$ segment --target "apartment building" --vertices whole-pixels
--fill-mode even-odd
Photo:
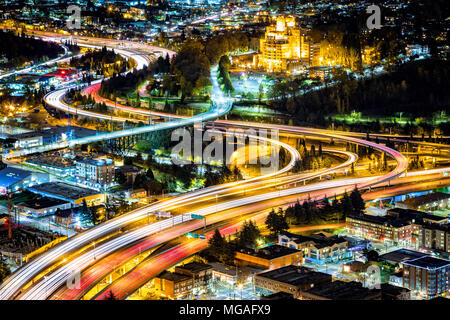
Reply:
[[[278,245],[272,245],[256,250],[252,249],[248,249],[237,252],[235,259],[237,264],[241,266],[252,266],[270,269],[270,270],[280,268],[289,265],[294,265],[299,266],[303,264],[303,255],[301,251],[296,249]]]
[[[304,259],[311,262],[321,264],[328,262],[334,262],[352,255],[348,251],[348,243],[346,239],[322,232],[307,236],[298,235],[287,232],[281,232],[278,238],[278,244],[287,247],[293,248],[302,251]]]
[[[213,268],[211,265],[198,262],[193,262],[178,266],[175,267],[175,272],[178,274],[184,275],[192,279],[192,290],[195,295],[201,292],[206,290],[211,287],[213,278]]]
[[[388,216],[380,217],[382,216],[373,216],[362,214],[364,215],[351,215],[346,217],[346,228],[347,232],[358,237],[364,238],[379,243],[388,243],[394,245],[410,245],[412,242],[412,236],[413,224],[411,220],[407,219],[398,219]]]
[[[418,247],[422,246],[423,242],[431,241],[431,238],[428,239],[424,238],[422,226],[427,224],[438,225],[442,225],[447,222],[447,218],[433,215],[423,212],[409,209],[399,208],[388,210],[385,216],[373,216],[364,214],[360,215],[349,215],[346,219],[346,228],[348,233],[379,243],[386,243],[392,245],[396,245],[407,246],[412,245]]]
[[[448,294],[450,287],[449,279],[450,275],[450,261],[449,261],[428,256],[414,259],[403,262],[403,287],[412,291],[413,293],[426,299],[434,298],[443,294]]]
[[[79,181],[87,184],[94,187],[100,187],[102,188],[111,184],[114,180],[115,172],[114,163],[112,159],[105,158],[103,159],[86,159],[76,161],[76,175]]]
[[[190,294],[192,291],[193,285],[193,281],[192,277],[183,274],[175,273],[164,271],[154,279],[155,289],[163,296],[173,299]]]

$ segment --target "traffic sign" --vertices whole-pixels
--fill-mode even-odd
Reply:
[[[204,216],[195,214],[191,214],[191,218],[194,219],[200,219],[200,220],[204,218]]]
[[[186,233],[187,238],[205,239],[206,239],[206,236],[204,234],[190,233]]]

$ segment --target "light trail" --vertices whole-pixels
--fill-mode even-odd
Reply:
[[[105,243],[95,247],[95,249],[91,250],[72,260],[40,281],[20,295],[20,299],[27,300],[42,300],[47,298],[50,294],[56,290],[72,275],[74,270],[82,270],[96,260],[93,258],[100,259],[124,246],[157,232],[161,232],[178,224],[191,220],[190,215],[194,213],[198,215],[208,216],[208,215],[242,206],[250,203],[261,202],[282,197],[315,191],[325,189],[350,187],[363,180],[371,179],[369,178],[360,178],[356,179],[349,179],[337,181],[330,181],[289,189],[270,192],[240,199],[223,202],[182,215],[176,216],[172,219],[157,222],[112,239]]]
[[[116,230],[126,223],[138,220],[150,212],[164,208],[171,205],[178,206],[190,204],[196,197],[201,197],[215,188],[195,192],[141,209],[140,209],[96,227],[84,233],[80,234],[53,248],[21,268],[5,281],[0,288],[0,299],[8,299],[12,297],[35,276],[60,259],[67,253],[84,246],[92,241]],[[378,150],[386,152],[396,159],[398,164],[395,170],[386,175],[373,178],[350,179],[337,181],[327,181],[322,183],[263,194],[225,202],[195,211],[196,214],[208,215],[217,210],[227,210],[245,205],[254,202],[261,202],[280,197],[292,196],[318,189],[330,188],[341,192],[350,186],[365,186],[390,180],[406,171],[407,159],[395,150],[362,140],[350,137],[341,136],[311,129],[263,124],[264,128],[270,127],[275,129],[309,135],[342,140],[373,147]],[[169,222],[162,221],[149,226],[145,227],[113,239],[90,251],[74,259],[59,269],[52,272],[46,280],[51,277],[51,281],[40,281],[30,290],[25,291],[21,296],[25,299],[44,299],[64,282],[73,267],[84,267],[88,264],[93,262],[93,252],[98,257],[103,257],[119,248],[158,231],[172,227]],[[199,122],[214,119],[228,112],[231,107],[231,99],[225,98],[218,85],[214,70],[212,69],[213,92],[215,105],[210,111],[187,119],[181,119],[163,124],[126,130],[73,140],[68,143],[61,143],[43,147],[34,150],[43,151],[72,145],[89,143],[102,140],[106,140],[164,129],[190,125]],[[223,122],[230,125],[249,126],[249,123]],[[261,123],[253,126],[260,128]]]
[[[219,197],[232,195],[244,192],[253,192],[261,189],[271,187],[273,183],[275,185],[307,179],[309,174],[301,174],[296,177],[290,176],[284,178],[281,182],[278,177],[270,180],[264,179],[264,180],[245,185],[246,190],[242,190],[232,193],[229,192],[236,189],[243,189],[239,186],[226,189],[227,193],[219,196]],[[88,272],[91,276],[86,279],[83,274],[81,288],[77,290],[73,289],[69,290],[60,290],[57,296],[63,299],[70,298],[79,297],[80,293],[90,287],[95,278],[92,278],[92,274],[96,275],[98,280],[100,278],[108,273],[108,267],[104,267],[95,265]],[[147,240],[133,248],[127,249],[124,256],[121,261],[114,257],[114,264],[119,264],[119,262],[130,258],[130,254],[135,254],[142,249],[145,250],[150,244],[154,246],[161,244],[161,241],[156,243],[152,240]],[[198,222],[192,221],[195,225],[189,229],[185,229],[181,231],[177,231],[172,228],[158,237],[164,237],[166,241],[175,237],[184,232],[192,231],[203,225],[203,222]],[[347,152],[340,152],[350,157],[345,163],[336,166],[340,168],[351,163],[356,160],[356,156]],[[208,225],[224,219],[229,216],[233,216],[227,215],[214,216],[212,219],[208,217]],[[201,200],[191,201],[189,205],[206,200],[209,198],[202,198]],[[111,267],[111,263],[108,260],[107,265]],[[209,193],[213,199],[213,193]],[[313,178],[311,174],[309,178]],[[208,193],[203,196],[206,197]]]
[[[119,299],[124,299],[133,293],[155,276],[165,269],[166,269],[186,258],[208,247],[207,240],[188,240],[153,257],[148,258],[127,273],[120,277],[110,285],[103,289],[92,299],[99,300],[104,299],[110,291]],[[406,191],[405,187],[398,187],[385,191],[376,191],[363,194],[364,199],[371,199],[379,197],[379,193],[396,193]],[[237,232],[237,227],[243,223],[242,221],[237,224],[230,225],[220,230],[221,234],[225,234],[221,230],[228,230],[228,234],[233,232]],[[269,210],[266,210],[248,219],[255,220],[260,220],[268,214]],[[314,229],[319,226],[306,227],[297,228],[297,231],[304,231]],[[331,224],[327,227],[340,227],[345,226],[345,223]],[[287,208],[290,204],[281,205],[283,209]],[[207,234],[207,239],[212,235],[212,231]],[[429,183],[424,183],[424,185],[429,187]],[[411,186],[406,186],[406,188],[411,189]],[[325,191],[321,190],[322,194]],[[450,184],[450,177],[448,181]]]
[[[258,177],[236,183],[208,188],[179,197],[173,200],[171,200],[138,210],[127,215],[107,222],[88,231],[78,235],[66,241],[60,245],[50,250],[18,270],[1,285],[0,290],[0,299],[8,299],[14,296],[17,292],[37,275],[59,259],[63,255],[118,229],[122,226],[145,217],[148,212],[160,210],[172,204],[180,205],[193,199],[198,198],[207,193],[216,192],[231,185],[235,186],[265,178],[267,177]],[[298,151],[290,146],[277,141],[272,141],[282,147],[286,147],[291,154],[291,160],[289,165],[279,171],[273,173],[267,176],[273,176],[290,170],[298,156]]]
[[[59,62],[69,61],[72,57],[68,56],[69,51],[67,47],[63,45],[59,44],[64,50],[64,54],[61,56],[42,63],[35,65],[22,69],[14,71],[13,71],[0,75],[0,79],[1,79],[12,76],[17,74],[21,74],[29,72],[35,68],[45,66]]]

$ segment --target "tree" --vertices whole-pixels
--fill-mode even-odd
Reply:
[[[379,255],[377,251],[373,250],[364,249],[363,251],[363,255],[366,257],[367,261],[369,261],[378,262],[379,258]]]
[[[352,213],[353,211],[353,207],[352,202],[350,198],[346,192],[340,202],[341,206],[341,209],[344,215],[347,215]]]
[[[251,220],[249,221],[245,221],[243,225],[242,230],[239,232],[237,240],[238,245],[240,248],[251,247],[255,247],[256,245],[257,238],[260,236],[260,232],[258,228],[255,223]]]
[[[117,299],[111,290],[110,290],[108,294],[105,299],[106,300],[117,300]]]
[[[202,77],[208,77],[210,69],[210,62],[203,52],[204,52],[204,47],[199,41],[186,41],[180,50],[173,60],[171,65],[172,73],[176,76],[179,83],[180,83],[182,96],[181,97],[182,102],[184,102],[185,97],[191,95],[197,84],[197,80]]]
[[[3,258],[1,258],[0,263],[0,283],[4,281],[3,280],[11,274],[11,271],[7,265],[3,260]]]
[[[208,242],[210,247],[210,251],[213,256],[219,256],[225,245],[225,240],[220,233],[218,229],[215,229],[214,235],[211,238]]]
[[[273,208],[271,212],[270,212],[266,219],[265,223],[267,227],[273,236],[278,236],[280,232],[289,229],[289,226],[286,220],[285,216],[282,212],[281,207],[278,212],[277,214]]]
[[[210,246],[209,251],[211,255],[223,263],[228,264],[232,264],[234,260],[235,255],[235,251],[230,243],[225,240],[217,229],[216,229],[212,238],[208,242]]]
[[[80,218],[81,222],[85,225],[95,225],[96,221],[96,217],[95,214],[92,209],[87,206],[87,203],[85,199],[83,199],[83,202],[80,211]]]
[[[351,203],[353,208],[353,213],[360,214],[362,214],[365,209],[365,204],[358,189],[356,187],[352,192],[350,196]]]
[[[154,180],[155,179],[154,176],[152,169],[149,168],[146,172],[146,178],[150,180]]]

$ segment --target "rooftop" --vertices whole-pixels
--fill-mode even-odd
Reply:
[[[419,224],[423,223],[424,220],[427,220],[435,222],[442,223],[444,219],[440,217],[425,212],[409,209],[399,208],[395,208],[387,211],[386,216],[374,216],[365,214],[357,215],[349,215],[349,218],[364,221],[381,225],[396,227],[396,228],[412,224],[412,223]]]
[[[408,289],[401,287],[392,285],[388,283],[383,283],[380,285],[382,292],[382,294],[385,295],[390,295],[395,296],[401,294],[402,292],[409,291]]]
[[[30,176],[33,172],[20,169],[16,168],[8,167],[1,170],[0,171],[0,187],[6,188],[12,185],[17,183],[22,180],[25,179]]]
[[[296,253],[300,253],[301,251],[295,249],[282,246],[278,245],[272,245],[260,249],[258,250],[248,249],[241,251],[242,253],[258,257],[264,259],[271,260],[280,257]]]
[[[450,265],[450,261],[445,260],[427,256],[416,259],[404,262],[405,265],[408,265],[420,268],[429,269],[433,270],[436,269],[449,266]]]
[[[37,210],[51,207],[64,204],[68,204],[69,202],[59,199],[44,197],[43,197],[39,199],[26,201],[19,204],[19,206],[20,206]]]
[[[257,274],[256,277],[261,277],[280,282],[285,283],[296,286],[314,283],[321,280],[326,281],[332,281],[332,276],[328,274],[314,271],[308,268],[298,266],[290,265],[284,267],[269,271]]]
[[[386,253],[380,256],[380,259],[392,261],[399,263],[402,262],[423,257],[428,256],[428,254],[410,250],[406,249],[401,249]]]
[[[30,191],[37,193],[46,194],[46,195],[60,197],[64,199],[76,200],[83,197],[96,195],[101,193],[101,192],[94,190],[71,185],[65,183],[57,182],[47,182],[49,183],[44,183],[40,185],[34,186],[29,188]]]
[[[209,262],[209,263],[213,268],[214,271],[217,272],[228,275],[229,276],[235,277],[237,273],[236,268],[235,266],[229,266],[219,262]],[[250,266],[241,266],[239,269],[239,274],[245,274],[252,275],[256,273],[263,271],[267,269],[261,268],[257,268]]]
[[[340,280],[336,281],[317,285],[305,292],[311,294],[327,299],[334,300],[363,300],[371,297],[375,295],[375,290],[371,290],[363,287],[361,283],[353,281],[349,282],[338,281]]]
[[[332,246],[332,245],[347,242],[347,240],[343,238],[334,235],[329,237],[322,233],[315,234],[310,236],[307,236],[299,235],[287,232],[286,233],[285,231],[280,233],[292,239],[296,244],[313,241],[315,245],[318,248],[322,248]]]
[[[362,215],[349,215],[348,218],[355,219],[361,221],[363,221],[376,224],[378,225],[382,225],[389,226],[397,228],[412,224],[411,223],[411,220],[406,218],[398,218],[391,216],[388,215],[384,216],[373,216],[365,214],[360,214]]]
[[[28,163],[43,165],[50,166],[56,168],[66,168],[75,167],[75,162],[71,159],[66,157],[58,156],[52,155],[54,156],[45,156],[41,154],[37,155],[31,156],[25,161]]]
[[[104,159],[94,159],[86,158],[84,159],[75,161],[78,163],[87,164],[97,166],[103,166],[112,165],[114,164],[113,160],[108,158]]]
[[[180,266],[176,266],[175,269],[176,272],[183,271],[188,271],[194,273],[210,269],[212,269],[212,267],[211,265],[198,262],[191,262]]]
[[[431,193],[413,198],[408,199],[402,202],[403,203],[411,207],[416,207],[430,203],[448,199],[450,198],[450,194],[443,193],[439,192],[435,192]]]
[[[167,271],[163,271],[162,273],[157,276],[157,278],[158,278],[174,282],[180,282],[192,279],[191,277],[183,274],[169,272]]]

